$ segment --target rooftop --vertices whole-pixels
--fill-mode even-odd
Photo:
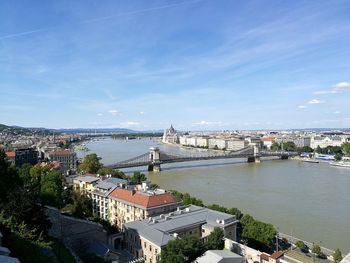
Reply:
[[[87,175],[89,176],[79,176],[74,178],[73,180],[76,180],[88,183],[97,182],[95,181],[101,180],[97,177],[91,176]]]
[[[75,153],[68,150],[52,150],[54,151],[50,151],[49,154],[52,155],[71,155]]]
[[[9,152],[5,152],[6,156],[6,157],[11,158],[11,157],[15,157],[16,153],[15,155],[15,151],[7,151]]]
[[[155,194],[148,194],[143,192],[130,190],[127,189],[117,188],[110,195],[111,198],[122,200],[130,203],[144,207],[148,207],[147,208],[160,206],[174,203],[178,203],[178,201],[172,194],[167,192],[160,194],[156,194],[156,192],[153,193]]]
[[[201,257],[197,258],[196,262],[199,263],[209,263],[207,262],[214,263],[232,263],[233,261],[231,260],[236,259],[242,260],[242,256],[239,255],[230,251],[224,250],[209,250],[205,252]]]
[[[139,221],[135,221],[127,223],[124,225],[126,229],[131,229],[137,231],[141,237],[142,236],[157,245],[160,246],[166,245],[168,241],[174,239],[173,234],[180,231],[189,226],[200,225],[204,225],[206,224],[212,227],[219,226],[223,226],[237,222],[235,216],[219,212],[198,206],[191,205],[181,210],[179,208],[177,211],[151,218]]]

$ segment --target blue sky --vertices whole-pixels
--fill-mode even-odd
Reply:
[[[318,127],[350,127],[350,1],[233,1],[229,0],[145,1],[26,1],[2,0],[0,6],[0,123],[11,125],[34,126],[55,128],[66,127],[124,127],[139,130],[166,128],[172,124],[180,130],[271,129]]]

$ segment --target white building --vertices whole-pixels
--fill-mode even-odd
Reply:
[[[170,128],[165,130],[163,136],[162,142],[165,143],[177,144],[179,141],[178,135],[176,131],[173,127],[172,124]]]
[[[344,142],[348,141],[347,140],[345,136],[334,135],[336,136],[313,136],[311,139],[311,148],[315,149],[319,146],[321,148],[325,148],[329,146],[341,146]]]

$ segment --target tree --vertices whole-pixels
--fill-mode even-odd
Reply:
[[[134,172],[134,173],[130,180],[132,184],[141,184],[142,182],[147,180],[147,178],[145,174],[138,172]]]
[[[270,151],[277,151],[281,149],[281,147],[279,143],[275,142],[273,142],[270,149],[272,150]]]
[[[318,255],[321,255],[322,251],[321,252],[321,248],[318,244],[314,244],[312,248],[312,252]]]
[[[340,161],[342,159],[342,155],[340,154],[336,154],[334,157],[334,158],[336,161]]]
[[[247,225],[255,221],[255,219],[251,216],[249,214],[245,214],[241,219],[240,222],[243,226]]]
[[[283,150],[288,151],[295,151],[297,147],[296,147],[295,143],[291,141],[286,141],[288,142],[282,142],[283,146]]]
[[[242,236],[243,238],[248,240],[248,244],[254,248],[256,248],[260,250],[271,250],[273,246],[273,242],[277,233],[274,227],[270,224],[265,223],[257,220],[255,220],[251,217],[245,219],[244,226]],[[244,218],[244,215],[241,221],[241,223]]]
[[[62,204],[63,184],[63,180],[62,176],[59,172],[52,170],[54,171],[49,171],[46,175],[42,177],[41,182],[41,191],[40,191],[42,199],[45,204],[48,204],[57,207],[61,205]]]
[[[305,243],[303,241],[299,240],[294,244],[300,249],[303,250],[305,247]]]
[[[317,154],[318,153],[322,153],[322,150],[320,146],[318,145],[316,149]]]
[[[169,241],[165,248],[161,252],[161,262],[168,263],[192,262],[194,260],[199,256],[203,254],[204,250],[204,246],[202,242],[198,237],[191,235],[187,235],[180,239],[173,240]]]
[[[349,155],[350,153],[350,142],[344,142],[341,146],[343,150],[343,152],[346,154],[344,155]]]
[[[339,262],[341,261],[343,257],[342,258],[342,254],[339,248],[337,248],[333,254],[333,258],[335,262]]]
[[[111,175],[111,177],[119,178],[123,179],[126,178],[125,174],[121,171],[113,169],[114,168],[106,167],[102,167],[97,171],[97,175],[98,174],[101,176]]]
[[[205,245],[206,250],[222,250],[224,247],[224,233],[222,229],[218,227],[215,227],[208,237],[207,242]]]
[[[79,192],[75,192],[72,199],[73,199],[72,203],[65,206],[62,210],[63,212],[68,213],[75,217],[82,218],[87,219],[85,218],[90,218],[93,216],[92,209],[92,202],[90,198],[86,195]]]
[[[78,166],[78,170],[82,172],[96,174],[99,169],[102,168],[102,164],[100,163],[99,159],[95,153],[90,154],[86,155],[82,163]]]
[[[8,199],[8,194],[11,193],[16,186],[21,184],[21,180],[15,168],[10,166],[10,165],[6,160],[4,151],[0,150],[0,210],[2,206],[2,205],[7,204],[6,203]]]

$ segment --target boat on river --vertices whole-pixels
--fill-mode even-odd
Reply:
[[[330,165],[339,167],[343,167],[350,168],[350,157],[342,157],[344,158],[340,161],[331,162]]]
[[[314,159],[308,158],[303,158],[300,160],[304,162],[315,163],[319,163],[319,161]]]

